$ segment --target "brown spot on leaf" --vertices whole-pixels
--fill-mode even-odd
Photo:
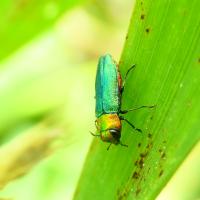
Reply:
[[[147,144],[146,148],[149,150],[153,147],[153,142],[151,142]]]
[[[123,199],[123,194],[120,193],[120,189],[117,189],[117,196],[118,198],[116,199],[121,200]]]
[[[161,159],[166,159],[166,154],[164,150],[160,148],[158,151],[159,151]]]
[[[143,158],[145,158],[147,156],[148,152],[142,152],[144,153],[140,153],[140,157]]]
[[[161,158],[164,159],[166,159],[166,153],[164,152],[161,153]]]
[[[147,34],[150,32],[150,28],[146,28],[145,30]]]
[[[136,165],[134,166],[138,166],[138,160],[136,160],[134,164]]]
[[[140,174],[139,173],[135,171],[132,176],[133,179],[138,179]]]
[[[117,191],[117,195],[118,199],[117,197],[118,200],[122,200],[127,198],[128,192],[127,190],[123,191],[122,190],[121,192],[119,188]]]
[[[140,20],[144,20],[145,16],[144,14],[141,14],[140,18],[142,19]]]
[[[141,170],[144,166],[144,158],[143,157],[139,160],[138,164]]]
[[[137,188],[136,192],[136,196],[141,192],[141,188]]]
[[[160,177],[163,175],[164,171],[162,169],[159,174],[159,178]]]

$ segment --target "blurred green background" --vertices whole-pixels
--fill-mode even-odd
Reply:
[[[92,138],[88,130],[94,130],[94,86],[96,65],[99,55],[110,52],[115,59],[119,60],[125,39],[134,2],[130,0],[123,1],[117,0],[82,0],[76,1],[70,0],[66,1],[46,0],[38,1],[18,0],[14,1],[8,0],[2,0],[0,10],[0,40],[1,44],[0,55],[0,140],[1,144],[0,155],[1,164],[0,169],[0,199],[34,200],[47,199],[57,200],[72,199],[75,188]],[[180,170],[178,178],[174,177],[158,199],[181,199],[179,193],[184,187],[179,183],[195,181],[191,171],[197,171],[200,162],[197,155],[200,150],[199,144]],[[180,177],[190,171],[183,181]],[[198,165],[192,165],[194,159]],[[176,190],[178,184],[180,189]]]

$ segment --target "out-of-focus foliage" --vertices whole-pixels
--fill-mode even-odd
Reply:
[[[38,34],[43,32],[44,30],[53,25],[54,22],[67,10],[84,1],[84,0],[51,0],[14,0],[16,1],[10,0],[2,0],[0,8],[0,41],[1,45],[0,54],[0,59],[1,59],[7,56],[15,50],[19,48],[23,44],[24,44]]]
[[[15,58],[2,68],[2,75],[9,71],[11,75],[9,80],[5,82],[5,86],[9,86],[4,94],[9,95],[6,101],[2,101],[2,111],[4,111],[5,119],[2,116],[1,137],[2,144],[0,148],[0,158],[3,162],[0,166],[0,184],[5,188],[1,188],[0,197],[8,197],[18,199],[49,199],[57,199],[59,197],[70,199],[76,182],[79,176],[80,169],[91,138],[88,133],[92,110],[90,106],[93,102],[93,94],[89,93],[92,89],[93,76],[87,76],[87,74],[94,74],[94,70],[90,67],[92,63],[87,63],[87,67],[83,65],[76,65],[72,64],[73,67],[65,67],[68,65],[60,45],[56,42],[55,37],[51,34],[47,34],[39,40],[35,42],[32,48],[26,48]],[[47,155],[52,155],[36,167],[33,167]],[[45,50],[40,57],[34,57],[41,48]],[[14,178],[21,178],[20,180],[12,181]],[[8,184],[8,180],[13,182]],[[26,53],[26,59],[23,58]],[[5,177],[6,173],[10,175]]]

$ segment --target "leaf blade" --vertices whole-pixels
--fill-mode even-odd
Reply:
[[[187,155],[200,138],[199,126],[200,108],[198,104],[200,100],[199,78],[200,74],[200,64],[199,59],[200,45],[200,15],[197,10],[200,5],[198,1],[189,2],[180,0],[175,2],[173,1],[149,1],[137,1],[135,6],[126,41],[120,62],[120,66],[123,76],[133,63],[137,65],[135,72],[129,75],[122,102],[123,109],[131,108],[134,105],[148,105],[157,104],[156,109],[148,111],[147,110],[127,114],[128,119],[143,130],[143,134],[138,134],[132,135],[129,125],[123,125],[122,141],[129,141],[129,148],[125,149],[118,147],[114,147],[108,152],[106,152],[106,146],[95,139],[90,149],[74,199],[80,199],[82,198],[91,199],[99,195],[98,199],[154,199],[159,193]]]

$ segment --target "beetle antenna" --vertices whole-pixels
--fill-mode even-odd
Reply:
[[[96,137],[100,137],[100,135],[96,134],[92,133],[94,132],[89,131],[91,135]]]

